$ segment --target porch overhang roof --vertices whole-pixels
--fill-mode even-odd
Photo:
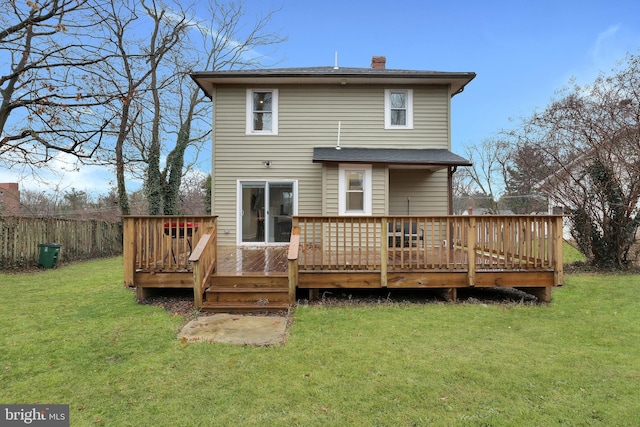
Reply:
[[[469,161],[453,153],[446,149],[406,149],[384,148],[322,147],[314,147],[313,162],[318,163],[346,163],[387,164],[391,166],[408,167],[419,167],[433,169],[440,169],[451,166],[473,166]]]

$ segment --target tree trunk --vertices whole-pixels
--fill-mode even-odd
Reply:
[[[122,112],[118,135],[115,148],[116,162],[116,176],[118,201],[120,208],[121,215],[130,215],[131,213],[128,197],[126,189],[123,149],[127,134],[127,124],[130,107],[129,99],[126,99],[123,104]]]
[[[186,117],[182,118],[179,131],[177,136],[176,145],[167,158],[167,163],[164,175],[165,179],[163,197],[164,195],[164,214],[179,215],[179,194],[182,178],[185,152],[189,144],[191,135],[191,125],[198,100],[198,89],[192,91],[190,98]]]

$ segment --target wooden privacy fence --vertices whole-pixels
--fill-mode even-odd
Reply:
[[[41,218],[8,216],[0,218],[0,269],[34,266],[38,264],[39,256],[39,244],[54,243],[62,245],[60,253],[60,260],[68,261],[118,255],[122,253],[122,233],[120,224],[97,220],[81,220],[50,218]]]

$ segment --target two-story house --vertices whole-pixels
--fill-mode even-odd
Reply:
[[[195,72],[191,76],[213,102],[213,142],[212,209],[219,217],[219,244],[246,245],[289,243],[291,215],[451,215],[451,178],[457,167],[471,165],[468,161],[451,152],[451,99],[462,91],[475,76],[474,72],[449,72],[394,70],[385,68],[385,57],[373,57],[371,68],[315,67],[233,71]]]
[[[552,287],[562,283],[562,217],[550,215],[520,216],[516,215],[452,216],[451,180],[458,167],[470,165],[468,161],[451,152],[451,101],[476,75],[471,72],[441,72],[386,69],[384,57],[374,57],[371,68],[326,67],[194,72],[191,76],[213,102],[212,216],[125,217],[124,225],[125,284],[138,288],[138,298],[143,299],[148,288],[185,287],[194,289],[195,305],[212,311],[282,309],[294,305],[300,290],[308,290],[311,297],[331,288],[440,289],[454,302],[459,288],[478,287],[519,287],[549,302]]]

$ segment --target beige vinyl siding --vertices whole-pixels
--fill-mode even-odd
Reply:
[[[387,181],[386,166],[382,165],[374,165],[372,173],[372,187],[373,185],[372,194],[372,215],[385,215],[386,211],[387,187]]]
[[[390,169],[389,174],[389,215],[446,215],[448,211],[447,170],[432,172],[422,170],[400,169]]]
[[[414,129],[384,129],[384,89],[389,86],[369,87],[352,86],[323,87],[308,86],[296,87],[280,87],[280,136],[284,138],[303,138],[312,146],[335,146],[337,138],[338,122],[341,121],[341,145],[346,147],[393,148],[448,148],[448,92],[446,87],[423,87],[414,89]]]
[[[217,86],[214,95],[214,139],[213,180],[214,214],[218,215],[220,228],[219,241],[223,244],[235,244],[236,234],[237,180],[285,179],[298,181],[298,213],[302,215],[333,214],[337,211],[337,166],[327,166],[325,187],[327,191],[323,193],[322,164],[312,162],[313,147],[336,146],[338,122],[341,122],[341,145],[345,147],[394,148],[449,148],[448,88],[444,86],[432,86],[414,87],[414,130],[384,130],[384,91],[392,86],[306,86],[298,85],[260,86],[255,88],[279,90],[279,122],[278,135],[246,135],[246,90],[251,86]],[[373,170],[373,215],[384,214],[386,209],[386,167],[376,165]],[[271,161],[271,168],[266,168],[262,163],[267,160]],[[446,172],[443,191],[446,196]]]
[[[324,215],[338,215],[339,207],[339,196],[338,192],[339,182],[339,169],[337,164],[327,164],[325,170],[325,184],[326,191],[324,194]]]

